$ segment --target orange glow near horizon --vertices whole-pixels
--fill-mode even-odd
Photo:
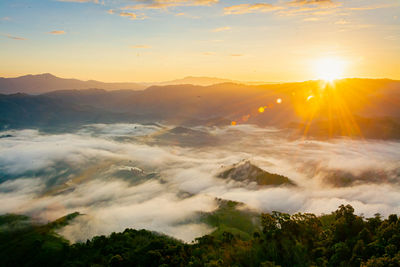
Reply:
[[[278,105],[293,106],[296,113],[302,120],[298,130],[306,137],[312,129],[315,134],[315,130],[310,127],[322,127],[319,129],[326,129],[330,138],[336,135],[352,137],[364,137],[354,115],[355,112],[362,109],[369,104],[365,96],[375,87],[363,87],[355,80],[345,80],[321,81],[315,81],[311,83],[305,83],[294,91],[285,93],[274,101]],[[253,111],[250,111],[252,117],[263,116],[270,113],[274,106],[271,102],[270,104],[255,107]],[[251,115],[239,116],[230,123],[232,125],[246,124]]]
[[[363,97],[368,89],[359,88],[355,88],[353,84],[344,80],[337,81],[333,80],[332,82],[322,82],[311,88],[305,88],[301,95],[293,100],[295,109],[298,115],[303,119],[304,125],[302,129],[305,138],[308,134],[313,122],[319,123],[319,127],[327,130],[329,137],[335,136],[337,134],[350,137],[362,137],[362,134],[353,114],[365,105],[365,101]]]
[[[341,59],[333,57],[329,57],[325,58],[321,58],[315,61],[313,67],[316,74],[316,78],[329,82],[331,82],[337,79],[343,78],[344,72],[345,74],[346,65],[345,61]]]

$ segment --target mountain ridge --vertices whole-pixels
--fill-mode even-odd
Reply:
[[[183,78],[168,81],[158,82],[103,82],[91,79],[89,80],[82,80],[74,78],[62,78],[49,73],[44,73],[40,74],[29,74],[16,77],[0,77],[0,94],[10,94],[18,92],[32,94],[39,94],[62,90],[73,90],[96,89],[103,89],[108,91],[123,90],[144,90],[149,87],[156,86],[181,85],[187,85],[189,84],[201,86],[207,86],[224,83],[248,84],[252,84],[252,82],[245,82],[237,81],[215,77],[199,76],[187,76]],[[262,82],[253,84],[264,84]]]
[[[22,93],[8,95],[0,93],[0,127],[45,126],[60,126],[69,124],[131,122],[145,123],[150,122],[160,122],[172,125],[212,125],[249,124],[282,128],[294,128],[303,133],[312,131],[314,136],[349,136],[361,136],[360,131],[366,130],[366,137],[400,138],[400,81],[361,79],[336,80],[335,86],[316,81],[281,84],[250,85],[229,83],[217,84],[208,86],[186,85],[151,86],[144,90],[119,90],[109,91],[102,89],[68,90],[60,90],[37,95],[31,95]],[[313,113],[313,125],[309,125],[308,120]],[[380,117],[379,127],[373,127]],[[343,124],[343,119],[348,124]]]
[[[39,94],[57,90],[80,89],[88,89],[95,88],[113,90],[126,89],[139,90],[143,90],[146,86],[136,83],[107,83],[91,80],[86,81],[70,78],[61,78],[48,73],[44,73],[42,74],[34,75],[30,74],[13,78],[8,78],[0,77],[0,93],[17,93],[17,92],[33,94]]]

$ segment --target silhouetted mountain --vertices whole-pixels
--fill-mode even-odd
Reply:
[[[120,82],[112,83],[108,83],[92,80],[84,81],[76,79],[69,79],[57,77],[49,73],[43,73],[45,74],[32,75],[28,75],[12,78],[6,78],[0,77],[0,94],[28,93],[29,94],[38,94],[61,90],[74,90],[91,89],[93,88],[114,91],[112,90],[143,90],[148,87],[156,85],[160,86],[171,85],[185,85],[189,84],[193,85],[206,86],[223,83],[242,83],[242,82],[212,77],[196,77],[190,76],[180,79],[170,81],[160,82],[132,83],[126,83]],[[261,84],[259,83],[246,83],[249,84]]]
[[[83,89],[96,88],[108,90],[119,90],[123,89],[142,90],[147,86],[136,83],[105,83],[93,80],[85,81],[74,79],[70,79],[60,78],[48,73],[44,74],[34,75],[29,75],[13,78],[0,78],[0,93],[5,94],[19,93],[38,94],[57,90],[76,89]]]
[[[33,127],[48,128],[55,130],[59,129],[72,127],[84,124],[100,122],[106,123],[119,122],[129,122],[136,121],[147,122],[144,116],[114,111],[79,103],[79,101],[74,102],[70,101],[65,101],[61,98],[54,98],[44,95],[37,95],[39,96],[20,94],[0,95],[0,128],[4,127],[17,128]]]
[[[188,84],[195,85],[206,86],[223,83],[240,83],[242,82],[219,78],[213,77],[200,77],[188,76],[181,79],[177,79],[175,80],[162,82],[156,83],[154,84],[161,85],[177,85]]]
[[[153,86],[141,91],[127,90],[108,91],[99,89],[56,91],[37,96],[19,94],[15,95],[1,95],[0,100],[0,124],[12,127],[20,127],[25,125],[54,126],[71,123],[120,122],[163,122],[172,125],[229,125],[233,120],[237,124],[255,124],[260,126],[287,127],[294,128],[296,133],[320,137],[347,136],[357,136],[373,138],[400,138],[400,132],[400,82],[391,80],[345,79],[332,84],[327,84],[320,81],[252,86],[242,84],[226,83],[207,86],[183,85]]]

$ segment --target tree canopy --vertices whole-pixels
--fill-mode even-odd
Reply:
[[[208,216],[204,216],[202,220],[216,227],[214,232],[196,239],[193,243],[189,244],[161,234],[144,230],[127,229],[120,233],[113,233],[108,236],[97,236],[83,243],[72,244],[55,233],[55,229],[63,226],[79,214],[75,213],[45,225],[37,225],[30,222],[29,217],[9,214],[0,216],[0,266],[7,266],[372,266],[400,266],[400,221],[396,214],[384,219],[378,214],[371,218],[366,218],[356,215],[352,206],[343,204],[331,214],[318,216],[307,213],[290,214],[278,212],[256,214],[236,209],[237,202],[223,202],[219,210]]]

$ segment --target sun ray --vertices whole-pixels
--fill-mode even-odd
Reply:
[[[329,82],[331,82],[335,80],[343,77],[345,66],[346,65],[344,61],[338,58],[330,57],[326,57],[328,58],[321,58],[315,61],[314,64],[314,71],[316,74],[316,78],[319,79]]]

